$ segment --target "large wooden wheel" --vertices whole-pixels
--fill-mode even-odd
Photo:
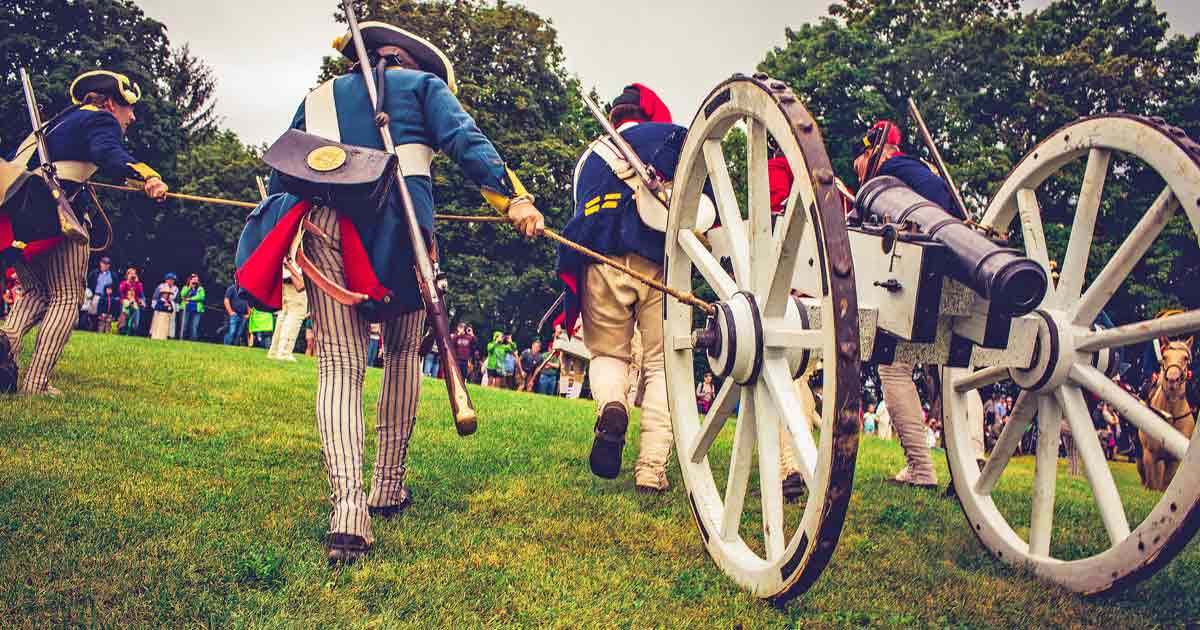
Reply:
[[[1004,233],[1010,225],[1021,234],[1026,254],[1048,269],[1050,259],[1062,260],[1061,275],[1036,312],[1040,330],[1034,364],[1030,369],[946,370],[943,376],[947,454],[960,501],[973,531],[992,553],[1005,562],[1030,568],[1039,575],[1080,593],[1101,593],[1145,578],[1177,554],[1200,526],[1200,449],[1150,408],[1115,384],[1106,373],[1113,349],[1162,337],[1186,334],[1200,329],[1200,311],[1104,329],[1094,325],[1098,315],[1181,208],[1192,235],[1200,233],[1200,146],[1160,120],[1116,114],[1080,120],[1057,131],[1021,161],[991,202],[981,223]],[[1123,497],[1096,438],[1086,398],[1087,393],[1105,401],[1140,430],[1164,441],[1169,452],[1183,461],[1172,483],[1155,503],[1127,491]],[[1093,257],[1093,274],[1088,274],[1088,261],[1108,173],[1161,178],[1165,186],[1121,245],[1101,261]],[[977,467],[966,427],[968,396],[978,388],[1010,378],[1021,388],[1009,421],[982,471]],[[1076,482],[1060,479],[1057,460],[1061,419],[1070,425],[1095,510],[1056,510],[1055,493],[1075,492]],[[1073,181],[1083,172],[1078,194],[1067,198],[1075,210],[1066,248],[1049,247],[1038,199],[1066,180]],[[1007,466],[1022,436],[1035,418],[1039,432],[1033,481]],[[1195,242],[1185,238],[1191,254],[1195,255]],[[1105,532],[1089,538],[1079,530]]]
[[[857,446],[860,391],[858,317],[853,270],[841,203],[823,141],[810,113],[781,82],[738,75],[718,86],[706,99],[687,134],[677,171],[666,237],[666,283],[676,290],[695,291],[705,284],[717,295],[717,313],[705,330],[701,311],[668,298],[664,325],[669,402],[683,478],[703,543],[719,568],[757,596],[783,602],[807,590],[827,564],[838,540],[850,497]],[[821,358],[823,407],[819,436],[808,426],[792,380]],[[773,221],[770,208],[768,169],[769,139],[773,139],[796,178],[783,215]],[[804,506],[784,505],[779,467],[781,430],[809,490]],[[742,210],[721,141],[741,122],[746,135],[746,206]],[[727,250],[715,254],[708,238],[694,230],[705,181],[711,182],[721,226],[707,235],[724,242]],[[693,370],[697,358],[724,380],[708,413],[702,417],[697,411]],[[823,293],[802,304],[791,295],[793,277],[799,267],[819,277]]]

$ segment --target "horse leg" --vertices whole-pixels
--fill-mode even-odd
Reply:
[[[1140,455],[1136,464],[1138,473],[1143,487],[1147,488],[1151,488],[1150,467],[1148,463],[1153,458],[1147,445],[1147,437],[1144,433],[1139,431],[1140,445]]]

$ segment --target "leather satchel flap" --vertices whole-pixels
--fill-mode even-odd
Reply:
[[[267,165],[284,174],[303,181],[324,185],[345,186],[369,184],[391,176],[398,160],[396,155],[381,150],[339,143],[295,129],[290,129],[269,148],[262,158]]]

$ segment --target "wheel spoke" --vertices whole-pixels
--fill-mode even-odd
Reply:
[[[989,495],[1019,445],[1022,436],[1029,425],[1037,406],[1036,395],[1023,391],[1018,396],[1007,423],[1003,429],[984,468],[981,472],[975,488],[976,494]]]
[[[727,231],[734,271],[734,279],[744,287],[751,287],[751,261],[749,249],[749,238],[734,191],[725,158],[719,140],[705,140],[703,147],[706,167],[713,190],[722,227]]]
[[[1086,272],[1088,258],[1094,235],[1094,230],[1111,156],[1111,151],[1094,148],[1090,151],[1068,244],[1055,294],[1058,305],[1068,304],[1080,296]]]
[[[1141,259],[1179,207],[1179,202],[1169,187],[1161,192],[1151,207],[1133,229],[1129,236],[1119,247],[1071,310],[1072,321],[1077,325],[1090,326],[1126,277]]]
[[[1050,279],[1049,257],[1043,227],[1040,206],[1034,190],[1026,188],[1017,192],[1017,202],[1026,255],[1040,265]],[[1047,289],[1046,301],[1053,304],[1055,287],[1051,282]]]
[[[754,445],[757,435],[755,422],[753,397],[749,388],[741,388],[739,411],[732,448],[728,479],[725,491],[723,513],[720,528],[721,540],[730,541],[737,537],[750,474]]]
[[[816,484],[815,473],[818,456],[817,447],[809,424],[804,417],[804,406],[797,395],[786,360],[778,356],[772,356],[765,361],[760,379],[766,386],[774,403],[783,415],[783,420],[792,438],[792,446],[800,473],[810,488]]]
[[[1185,456],[1190,443],[1189,439],[1164,420],[1160,415],[1140,400],[1127,392],[1093,367],[1077,363],[1072,366],[1070,377],[1073,382],[1095,394],[1112,405],[1120,415],[1153,439],[1162,441],[1167,451],[1175,458],[1181,459]]]
[[[728,418],[732,414],[740,395],[741,388],[732,378],[727,378],[717,392],[704,419],[700,430],[697,434],[690,453],[690,461],[694,464],[700,464],[707,455],[713,443],[727,422]]]
[[[768,561],[779,557],[783,554],[785,543],[783,524],[783,499],[781,486],[779,424],[781,408],[772,399],[770,394],[761,387],[755,387],[754,391],[758,445],[759,479],[763,528],[766,554]]]
[[[1008,377],[1009,373],[1009,369],[1005,367],[988,367],[973,372],[954,381],[953,386],[956,392],[961,393],[982,388],[983,387],[997,383]]]
[[[799,319],[768,318],[763,321],[764,345],[769,348],[821,350],[824,346],[825,336],[820,329],[808,329],[803,327]]]
[[[1106,530],[1114,546],[1129,536],[1130,528],[1115,482],[1102,449],[1081,391],[1078,387],[1067,385],[1055,390],[1059,403],[1070,427],[1078,453]]]
[[[681,230],[678,237],[680,246],[694,266],[698,270],[721,300],[728,300],[737,290],[737,285],[721,266],[718,261],[691,230]]]
[[[1183,313],[1147,321],[1134,323],[1103,330],[1085,332],[1076,336],[1076,349],[1085,352],[1093,352],[1104,349],[1127,346],[1142,343],[1163,337],[1175,337],[1200,331],[1200,310],[1193,310]]]
[[[761,295],[765,294],[774,273],[775,263],[774,255],[776,250],[771,216],[769,175],[767,161],[768,149],[767,132],[765,127],[760,121],[752,119],[748,123],[747,146],[747,213],[749,222],[751,245],[750,251],[753,277],[752,285],[754,293]]]
[[[1052,396],[1041,396],[1038,405],[1038,439],[1036,449],[1035,474],[1032,492],[1032,503],[1029,540],[1030,553],[1034,555],[1049,556],[1056,486],[1060,423],[1062,415],[1057,403]]]

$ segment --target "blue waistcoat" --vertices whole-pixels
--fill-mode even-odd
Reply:
[[[574,190],[575,214],[562,232],[567,238],[606,255],[613,256],[634,253],[661,265],[664,257],[664,235],[644,225],[640,218],[632,191],[609,167],[601,157],[589,151],[580,162]],[[654,167],[664,179],[672,181],[687,129],[675,124],[645,122],[629,127],[620,133],[644,162]],[[579,277],[583,267],[595,261],[560,245],[558,251],[558,272]]]

